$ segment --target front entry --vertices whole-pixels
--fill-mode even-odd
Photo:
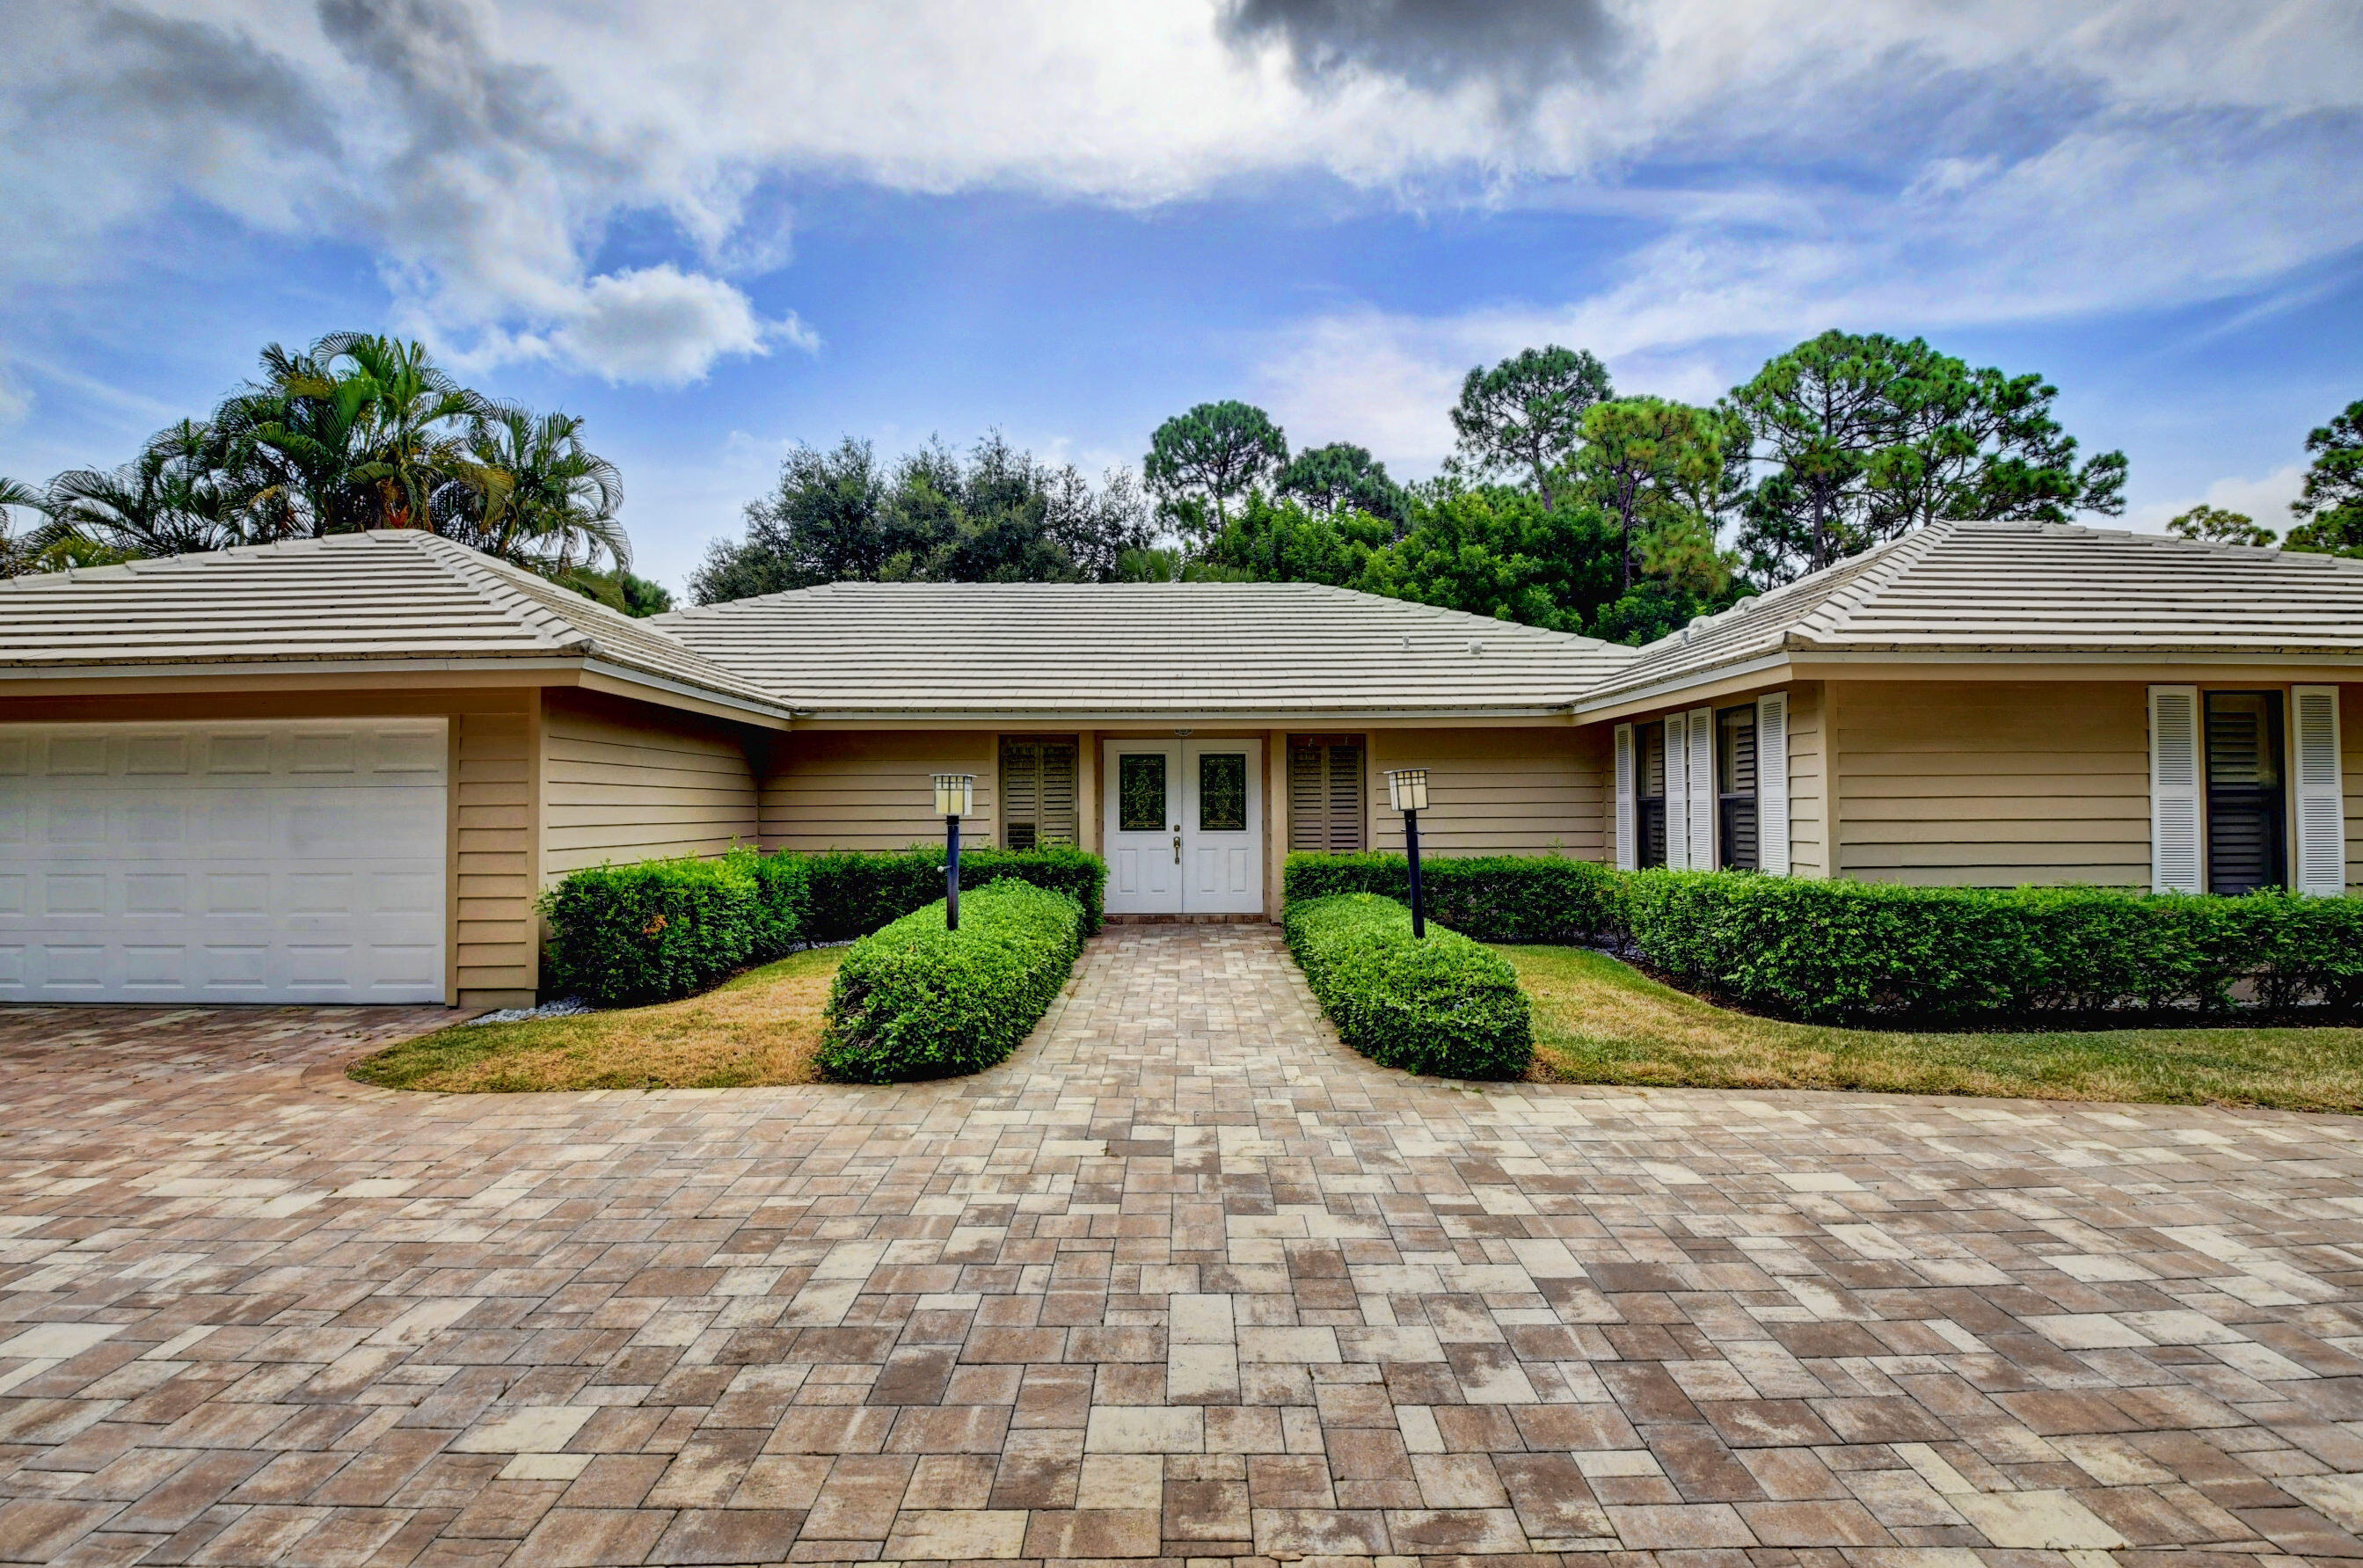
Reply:
[[[1104,842],[1109,871],[1104,907],[1109,914],[1176,915],[1259,914],[1262,909],[1260,744],[1254,740],[1110,740],[1104,742]]]

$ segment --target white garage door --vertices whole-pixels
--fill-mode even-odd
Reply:
[[[0,726],[0,1002],[440,1002],[444,988],[448,740],[444,719],[313,720]]]

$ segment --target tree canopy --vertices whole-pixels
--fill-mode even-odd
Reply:
[[[2304,449],[2313,456],[2298,499],[2291,504],[2291,512],[2302,520],[2291,529],[2283,548],[2296,551],[2363,556],[2363,399],[2352,402],[2327,424],[2310,432]]]
[[[1263,409],[1241,402],[1203,403],[1164,422],[1155,430],[1142,471],[1147,488],[1166,506],[1168,516],[1185,534],[1220,528],[1227,520],[1227,506],[1289,462],[1286,439]],[[1208,508],[1215,514],[1210,521],[1204,517]]]
[[[801,446],[786,458],[773,493],[746,507],[746,538],[715,543],[690,582],[696,602],[706,604],[840,581],[1075,582],[1117,580],[1124,555],[1153,542],[1147,506],[1129,473],[1113,471],[1096,486],[1071,465],[1045,465],[994,433],[961,455],[935,441],[884,466],[869,442],[847,438],[829,451]]]
[[[1547,512],[1556,505],[1559,473],[1579,447],[1586,410],[1613,395],[1608,371],[1592,353],[1554,346],[1523,350],[1488,369],[1480,365],[1467,373],[1459,401],[1450,414],[1463,460],[1477,475],[1514,475],[1532,483]]]
[[[1744,503],[1739,543],[1750,573],[1767,585],[1784,582],[1940,518],[2064,521],[2077,512],[2120,514],[2126,465],[2120,451],[2076,463],[2077,444],[2051,414],[2057,389],[2034,374],[2011,376],[1939,353],[1923,340],[1830,331],[1780,355],[1731,395],[1727,406],[1747,428],[1762,478]]]
[[[170,555],[379,528],[427,528],[600,597],[619,596],[632,551],[617,516],[624,494],[616,469],[584,447],[581,418],[560,413],[538,417],[459,384],[416,342],[349,331],[326,336],[300,353],[272,343],[261,353],[261,377],[233,390],[205,419],[183,419],[152,436],[131,461],[116,468],[66,471],[39,489],[15,485],[9,506],[33,507],[46,517],[7,558],[14,571]]]
[[[2168,521],[2168,532],[2190,540],[2267,548],[2276,541],[2273,530],[2261,527],[2248,515],[2202,503]]]

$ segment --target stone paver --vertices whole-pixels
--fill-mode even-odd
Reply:
[[[1507,1563],[1819,1564],[2141,1564],[2363,1553],[2363,1123],[2254,1112],[1861,1096],[1459,1086],[1381,1072],[1337,1047],[1268,929],[1124,927],[1097,940],[1054,1016],[1010,1065],[970,1081],[913,1087],[438,1097],[383,1094],[343,1080],[343,1061],[441,1016],[324,1010],[0,1012],[0,1561],[428,1564],[1492,1557]]]

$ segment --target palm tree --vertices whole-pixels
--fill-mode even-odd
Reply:
[[[615,515],[624,497],[616,465],[586,450],[582,441],[582,417],[557,412],[538,418],[520,409],[506,408],[475,418],[464,443],[446,459],[448,479],[435,493],[434,529],[502,559],[556,577],[579,567],[596,567],[603,553],[619,569],[629,565],[629,542]]]
[[[152,437],[137,459],[115,470],[74,470],[53,477],[39,505],[50,517],[50,543],[65,543],[71,535],[121,559],[205,552],[260,540],[241,525],[239,506],[220,483],[217,439],[212,426],[184,419]]]

